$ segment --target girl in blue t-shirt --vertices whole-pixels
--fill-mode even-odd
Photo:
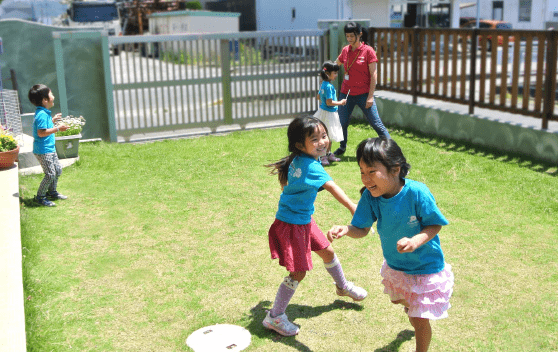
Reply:
[[[289,271],[289,276],[285,277],[278,290],[272,309],[268,313],[262,324],[267,328],[274,330],[285,336],[297,335],[299,328],[288,320],[285,311],[300,281],[304,279],[306,272],[313,268],[311,251],[315,251],[323,260],[326,269],[335,281],[337,295],[350,297],[357,302],[368,296],[365,290],[346,280],[340,263],[332,247],[312,218],[314,211],[314,202],[318,192],[324,189],[331,193],[337,200],[354,214],[356,206],[326,172],[318,160],[326,153],[329,140],[325,125],[319,120],[312,117],[294,118],[288,128],[288,149],[291,154],[278,161],[267,166],[272,169],[272,174],[277,174],[283,191],[280,197],[276,218],[268,233],[269,243],[272,259],[279,258],[279,263]]]
[[[334,61],[325,61],[320,72],[322,83],[317,97],[320,102],[319,108],[318,109],[314,116],[322,121],[327,128],[327,131],[330,138],[330,143],[327,149],[327,154],[320,159],[323,166],[329,165],[329,161],[339,161],[341,160],[331,153],[331,145],[332,141],[339,142],[344,140],[344,137],[342,128],[337,111],[339,105],[345,105],[347,100],[345,99],[337,102],[337,95],[336,90],[331,81],[336,79],[340,68]]]
[[[438,208],[432,194],[424,184],[405,178],[410,168],[400,148],[394,140],[381,137],[362,141],[357,148],[357,158],[363,184],[362,194],[350,226],[334,226],[327,234],[329,241],[346,236],[360,239],[369,233],[374,222],[376,222],[385,261],[380,272],[383,278],[384,292],[389,295],[392,303],[402,304],[411,324],[415,328],[416,342],[416,352],[426,352],[431,340],[430,319],[447,318],[447,311],[451,306],[449,302],[453,290],[454,278],[450,265],[445,262],[438,234],[441,228],[449,223]]]

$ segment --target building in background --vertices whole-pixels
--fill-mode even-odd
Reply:
[[[53,24],[53,19],[58,17],[66,11],[68,4],[62,4],[56,0],[3,0],[0,4],[0,20],[7,19],[19,19],[32,21],[50,25]]]
[[[220,1],[205,1],[205,8],[210,11],[233,12],[237,12],[241,14],[240,19],[240,31],[247,31],[291,30],[310,29],[316,29],[318,20],[335,19],[345,20],[353,18],[353,13],[351,10],[351,0],[279,0],[222,0]]]

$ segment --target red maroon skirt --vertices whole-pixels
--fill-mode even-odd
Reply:
[[[304,225],[298,225],[286,223],[280,220],[276,219],[270,228],[268,234],[271,257],[273,259],[279,258],[279,264],[284,267],[290,272],[310,271],[313,268],[311,251],[318,251],[327,248],[330,244],[329,242],[312,218],[311,223]]]

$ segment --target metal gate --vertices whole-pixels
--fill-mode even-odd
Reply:
[[[115,124],[118,135],[126,137],[131,134],[203,127],[212,127],[227,124],[239,124],[284,118],[295,115],[311,113],[317,109],[316,95],[319,87],[318,72],[323,61],[326,44],[323,30],[302,31],[249,32],[218,34],[194,34],[109,37],[111,79],[113,91]]]

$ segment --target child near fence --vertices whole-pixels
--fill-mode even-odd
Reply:
[[[342,128],[337,111],[339,105],[345,105],[347,100],[345,99],[337,102],[337,95],[336,90],[331,81],[335,80],[338,74],[340,68],[334,61],[325,61],[320,71],[320,76],[323,82],[322,83],[317,97],[320,102],[318,110],[314,116],[322,121],[326,125],[330,141],[327,150],[327,154],[319,159],[324,167],[331,162],[341,161],[335,155],[331,153],[331,147],[332,141],[339,142],[344,139]]]
[[[45,174],[43,179],[40,184],[35,200],[38,204],[51,207],[57,205],[51,200],[67,199],[67,197],[57,192],[57,182],[62,172],[62,168],[57,155],[55,147],[55,138],[54,134],[59,131],[64,131],[69,128],[63,124],[55,128],[53,123],[62,118],[60,113],[52,117],[49,109],[53,107],[55,98],[51,90],[46,85],[38,84],[32,87],[28,94],[28,98],[36,107],[33,125],[33,135],[34,139],[33,148],[33,153],[38,160]]]

